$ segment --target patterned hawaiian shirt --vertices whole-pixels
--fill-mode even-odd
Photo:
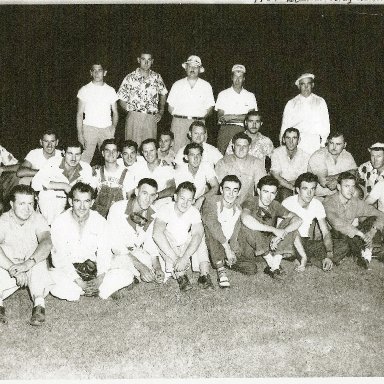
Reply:
[[[378,183],[380,180],[384,180],[384,171],[379,174],[378,170],[373,168],[371,161],[369,161],[362,164],[358,167],[358,173],[361,180],[361,184],[364,189],[364,196],[366,197],[371,191],[374,185]]]
[[[4,147],[0,146],[0,165],[8,166],[9,165],[13,165],[18,163],[18,161],[12,154],[7,151]]]
[[[168,92],[160,74],[150,70],[147,78],[142,76],[139,67],[133,72],[128,74],[124,79],[119,89],[117,94],[119,98],[127,103],[127,111],[132,111],[156,113],[158,112],[159,95],[166,95]]]
[[[261,160],[265,160],[265,157],[268,156],[270,157],[274,149],[272,141],[267,137],[258,132],[256,136],[252,141],[250,145],[249,154]],[[233,145],[231,140],[226,150],[226,154],[233,154]]]

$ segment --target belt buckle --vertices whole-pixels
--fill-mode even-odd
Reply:
[[[191,116],[187,116],[187,119],[193,120],[195,119]]]

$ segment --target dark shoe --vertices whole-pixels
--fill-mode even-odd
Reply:
[[[284,273],[282,273],[279,269],[272,271],[271,270],[269,266],[268,266],[264,268],[264,273],[268,275],[272,278],[274,279],[281,280]]]
[[[198,284],[204,289],[205,289],[209,288],[214,289],[213,282],[212,284],[211,278],[209,274],[205,275],[201,275],[198,279]]]
[[[133,284],[131,284],[127,286],[120,289],[112,294],[110,295],[111,299],[115,300],[119,300],[127,296],[129,291],[133,289]]]
[[[369,262],[368,260],[361,257],[358,257],[356,261],[357,265],[358,265],[363,268],[368,270],[369,268]]]
[[[6,324],[8,323],[8,319],[7,319],[4,306],[0,306],[0,324]]]
[[[192,289],[192,287],[187,276],[185,275],[184,275],[177,278],[177,281],[179,285],[180,291],[184,292],[188,291]]]
[[[34,307],[32,311],[32,315],[30,321],[30,325],[37,326],[41,326],[45,321],[45,308],[39,305],[38,305]]]

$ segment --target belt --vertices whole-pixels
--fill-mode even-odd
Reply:
[[[206,118],[202,117],[187,116],[177,115],[173,115],[173,117],[184,119],[195,120],[203,120]]]
[[[149,112],[141,111],[133,110],[135,111],[131,111],[134,112],[141,113],[153,115],[155,115],[159,112]]]
[[[55,197],[57,198],[61,198],[65,199],[68,197],[60,195],[56,195]]]

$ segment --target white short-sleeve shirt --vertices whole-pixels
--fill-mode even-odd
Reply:
[[[31,165],[32,169],[36,169],[38,170],[40,169],[46,164],[49,159],[53,157],[53,158],[62,159],[62,156],[61,151],[55,149],[54,155],[48,159],[44,156],[43,150],[42,148],[38,148],[30,151],[25,158],[25,160],[32,164]]]
[[[85,106],[84,112],[85,116],[83,122],[84,124],[100,128],[105,128],[112,125],[111,111],[111,107],[118,99],[116,92],[114,88],[105,83],[102,86],[94,84],[91,82],[79,89],[77,97],[84,102]]]
[[[384,180],[380,179],[372,188],[371,192],[367,195],[371,198],[378,202],[378,210],[382,212],[384,212]]]
[[[209,163],[213,168],[216,164],[223,156],[219,150],[215,147],[203,141],[202,148],[203,146],[202,163]],[[184,150],[186,146],[182,146],[184,147],[180,148],[175,157],[175,163],[179,165],[183,164]]]
[[[290,196],[283,200],[282,205],[290,211],[294,213],[300,217],[303,221],[302,225],[298,229],[301,236],[304,237],[309,237],[309,232],[310,226],[312,222],[315,218],[318,220],[325,219],[326,215],[325,210],[323,205],[320,201],[315,198],[312,200],[306,208],[304,208],[299,204],[298,199],[298,195],[293,195],[295,196]]]
[[[243,88],[239,93],[234,90],[232,86],[229,88],[224,90],[219,93],[218,96],[215,107],[215,110],[223,110],[225,114],[234,114],[238,115],[247,114],[251,110],[258,110],[257,103],[254,93],[248,91]],[[238,125],[242,126],[242,123],[235,123]]]
[[[186,77],[177,81],[172,86],[167,101],[170,106],[174,108],[173,114],[187,116],[204,117],[210,107],[214,106],[215,104],[211,85],[206,81],[200,78],[198,78],[193,88],[192,89]]]
[[[175,246],[181,246],[186,243],[189,237],[189,232],[192,225],[201,223],[201,216],[199,211],[192,205],[184,214],[178,215],[175,210],[175,204],[173,202],[162,206],[156,214],[156,218],[165,223],[167,232],[171,235],[175,242]]]
[[[163,164],[162,163],[155,168],[154,171],[150,171],[146,162],[139,164],[135,168],[134,173],[135,171],[136,186],[141,179],[146,178],[151,178],[157,181],[158,187],[158,193],[166,188],[169,181],[174,179],[174,168],[171,166]]]
[[[183,163],[176,169],[175,174],[175,181],[176,187],[181,183],[185,181],[189,181],[193,183],[196,188],[196,192],[195,197],[196,199],[203,195],[205,191],[206,185],[209,181],[216,177],[215,171],[212,166],[207,163],[201,163],[198,170],[194,176],[188,169],[188,163]]]

